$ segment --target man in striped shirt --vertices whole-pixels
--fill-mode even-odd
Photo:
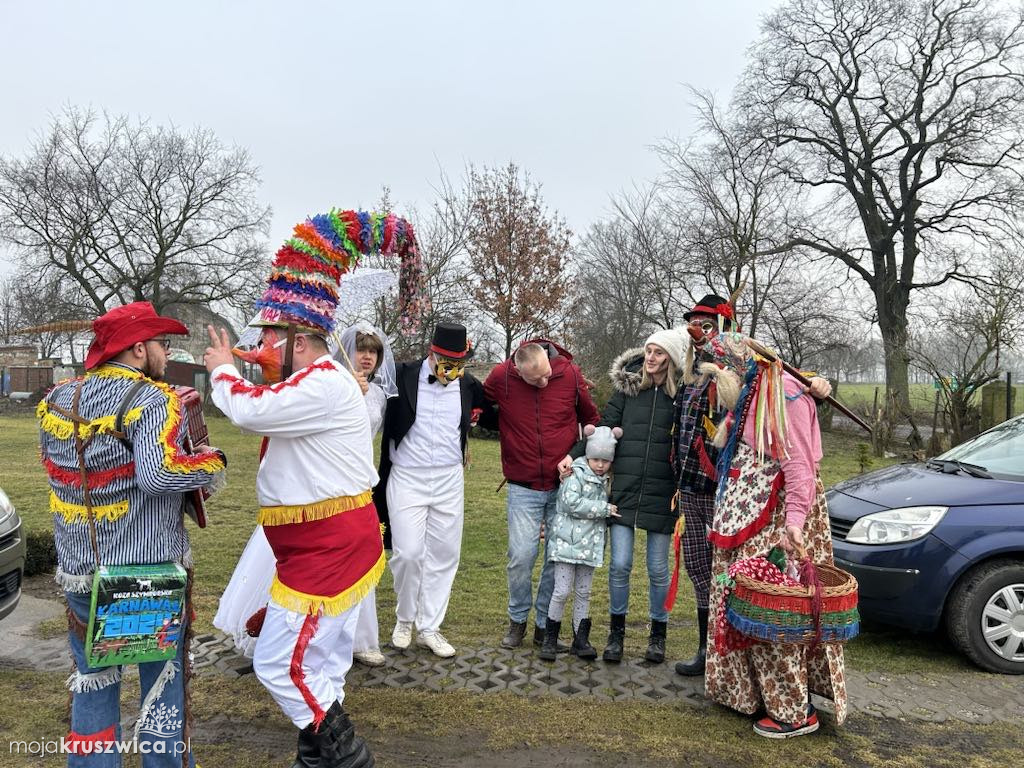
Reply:
[[[121,757],[109,747],[120,738],[120,666],[92,669],[85,659],[84,636],[89,614],[93,574],[98,566],[142,565],[173,562],[190,569],[193,561],[183,520],[185,494],[220,480],[227,464],[222,453],[211,448],[192,455],[184,452],[182,440],[187,433],[187,417],[174,390],[162,382],[171,334],[185,335],[189,331],[175,319],[158,316],[149,302],[136,302],[110,310],[92,323],[95,338],[86,357],[86,374],[55,387],[40,404],[41,457],[49,478],[58,568],[56,578],[66,594],[69,610],[69,640],[78,671],[68,680],[72,696],[69,766],[119,766]],[[194,765],[184,731],[187,640],[181,639],[176,660],[139,663],[143,702],[135,737],[152,743],[143,756],[143,767],[181,766],[183,752]],[[148,714],[160,711],[168,715],[157,728],[146,728]],[[190,619],[191,607],[186,600],[185,621]]]

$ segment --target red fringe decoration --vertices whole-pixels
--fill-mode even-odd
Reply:
[[[87,487],[93,489],[103,487],[120,478],[129,478],[134,476],[135,470],[134,462],[130,462],[107,470],[89,473]],[[47,457],[42,462],[50,479],[62,484],[77,487],[81,486],[81,474],[79,470],[72,471],[61,468]]]
[[[263,435],[260,445],[258,458],[260,463],[262,463],[268,448],[269,444],[269,438]]]
[[[296,386],[305,378],[316,370],[336,370],[333,364],[329,361],[324,361],[310,366],[283,382],[271,385],[253,385],[238,377],[227,374],[221,374],[217,376],[216,381],[231,381],[232,385],[230,390],[232,394],[245,394],[257,398],[268,392],[275,394],[280,392],[286,388]]]
[[[112,725],[104,730],[90,734],[81,734],[71,731],[66,740],[68,754],[85,755],[97,754],[112,746],[115,739],[116,731],[116,726]]]
[[[306,617],[297,639],[290,666],[290,676],[292,681],[313,713],[314,731],[318,731],[320,725],[324,719],[326,714],[304,682],[304,672],[302,668],[303,657],[307,647],[318,628],[319,615],[308,614]]]
[[[776,476],[772,484],[767,502],[756,520],[749,525],[737,532],[728,536],[720,534],[713,530],[708,535],[709,540],[717,547],[723,549],[730,549],[738,546],[760,531],[769,521],[778,505],[779,491],[784,483],[784,473],[780,471]],[[731,475],[734,470],[730,470]]]
[[[712,482],[718,483],[718,474],[716,469],[707,453],[705,444],[702,436],[698,435],[695,441],[699,462],[701,469]]]
[[[679,583],[681,556],[681,533],[678,519],[673,533],[674,567],[664,604],[665,611],[671,612],[677,597]],[[673,508],[676,506],[674,498],[673,503]]]
[[[290,246],[284,245],[276,254],[277,266],[291,268],[315,275],[322,274],[330,275],[337,282],[340,278],[341,272],[337,267],[319,260]]]
[[[259,637],[266,617],[267,610],[267,606],[264,606],[247,619],[245,626],[247,635],[251,637]]]
[[[361,223],[355,210],[347,210],[339,213],[339,218],[345,223],[346,229],[349,239],[357,249],[362,250]]]
[[[390,253],[393,246],[393,242],[396,225],[396,220],[394,216],[386,216],[384,223],[382,241],[380,247],[382,253]]]
[[[809,650],[813,651],[821,641],[821,617],[823,588],[816,568],[808,555],[800,565],[799,579],[802,584],[812,589],[813,593],[811,599],[815,633],[813,641],[809,644]]]

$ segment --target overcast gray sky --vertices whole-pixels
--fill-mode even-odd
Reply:
[[[757,34],[760,16],[777,4],[772,0],[497,2],[227,2],[184,0],[170,3],[2,1],[0,154],[18,156],[66,103],[187,127],[199,125],[212,129],[223,141],[247,147],[262,170],[262,198],[274,208],[270,244],[275,249],[298,220],[331,207],[371,207],[388,184],[399,212],[410,203],[426,209],[440,167],[457,178],[466,162],[491,165],[515,161],[542,183],[546,200],[579,232],[608,211],[608,196],[657,174],[657,160],[647,147],[665,135],[688,136],[693,121],[683,83],[713,90],[726,99],[744,64],[744,51]]]

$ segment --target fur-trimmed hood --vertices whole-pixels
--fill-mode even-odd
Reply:
[[[639,393],[642,376],[642,370],[644,358],[644,349],[640,346],[623,351],[612,363],[609,370],[609,374],[614,388],[625,395],[631,397],[635,396]]]
[[[609,369],[609,376],[616,391],[621,392],[628,397],[636,397],[639,393],[643,375],[643,366],[645,354],[643,347],[635,347],[622,352],[612,363]],[[677,386],[681,383],[681,376]],[[677,375],[681,373],[677,371]]]

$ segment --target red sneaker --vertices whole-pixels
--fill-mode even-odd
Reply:
[[[819,729],[819,723],[816,711],[811,707],[809,717],[802,723],[794,724],[782,723],[770,717],[762,718],[753,725],[754,732],[767,738],[778,739],[783,739],[810,734]]]

